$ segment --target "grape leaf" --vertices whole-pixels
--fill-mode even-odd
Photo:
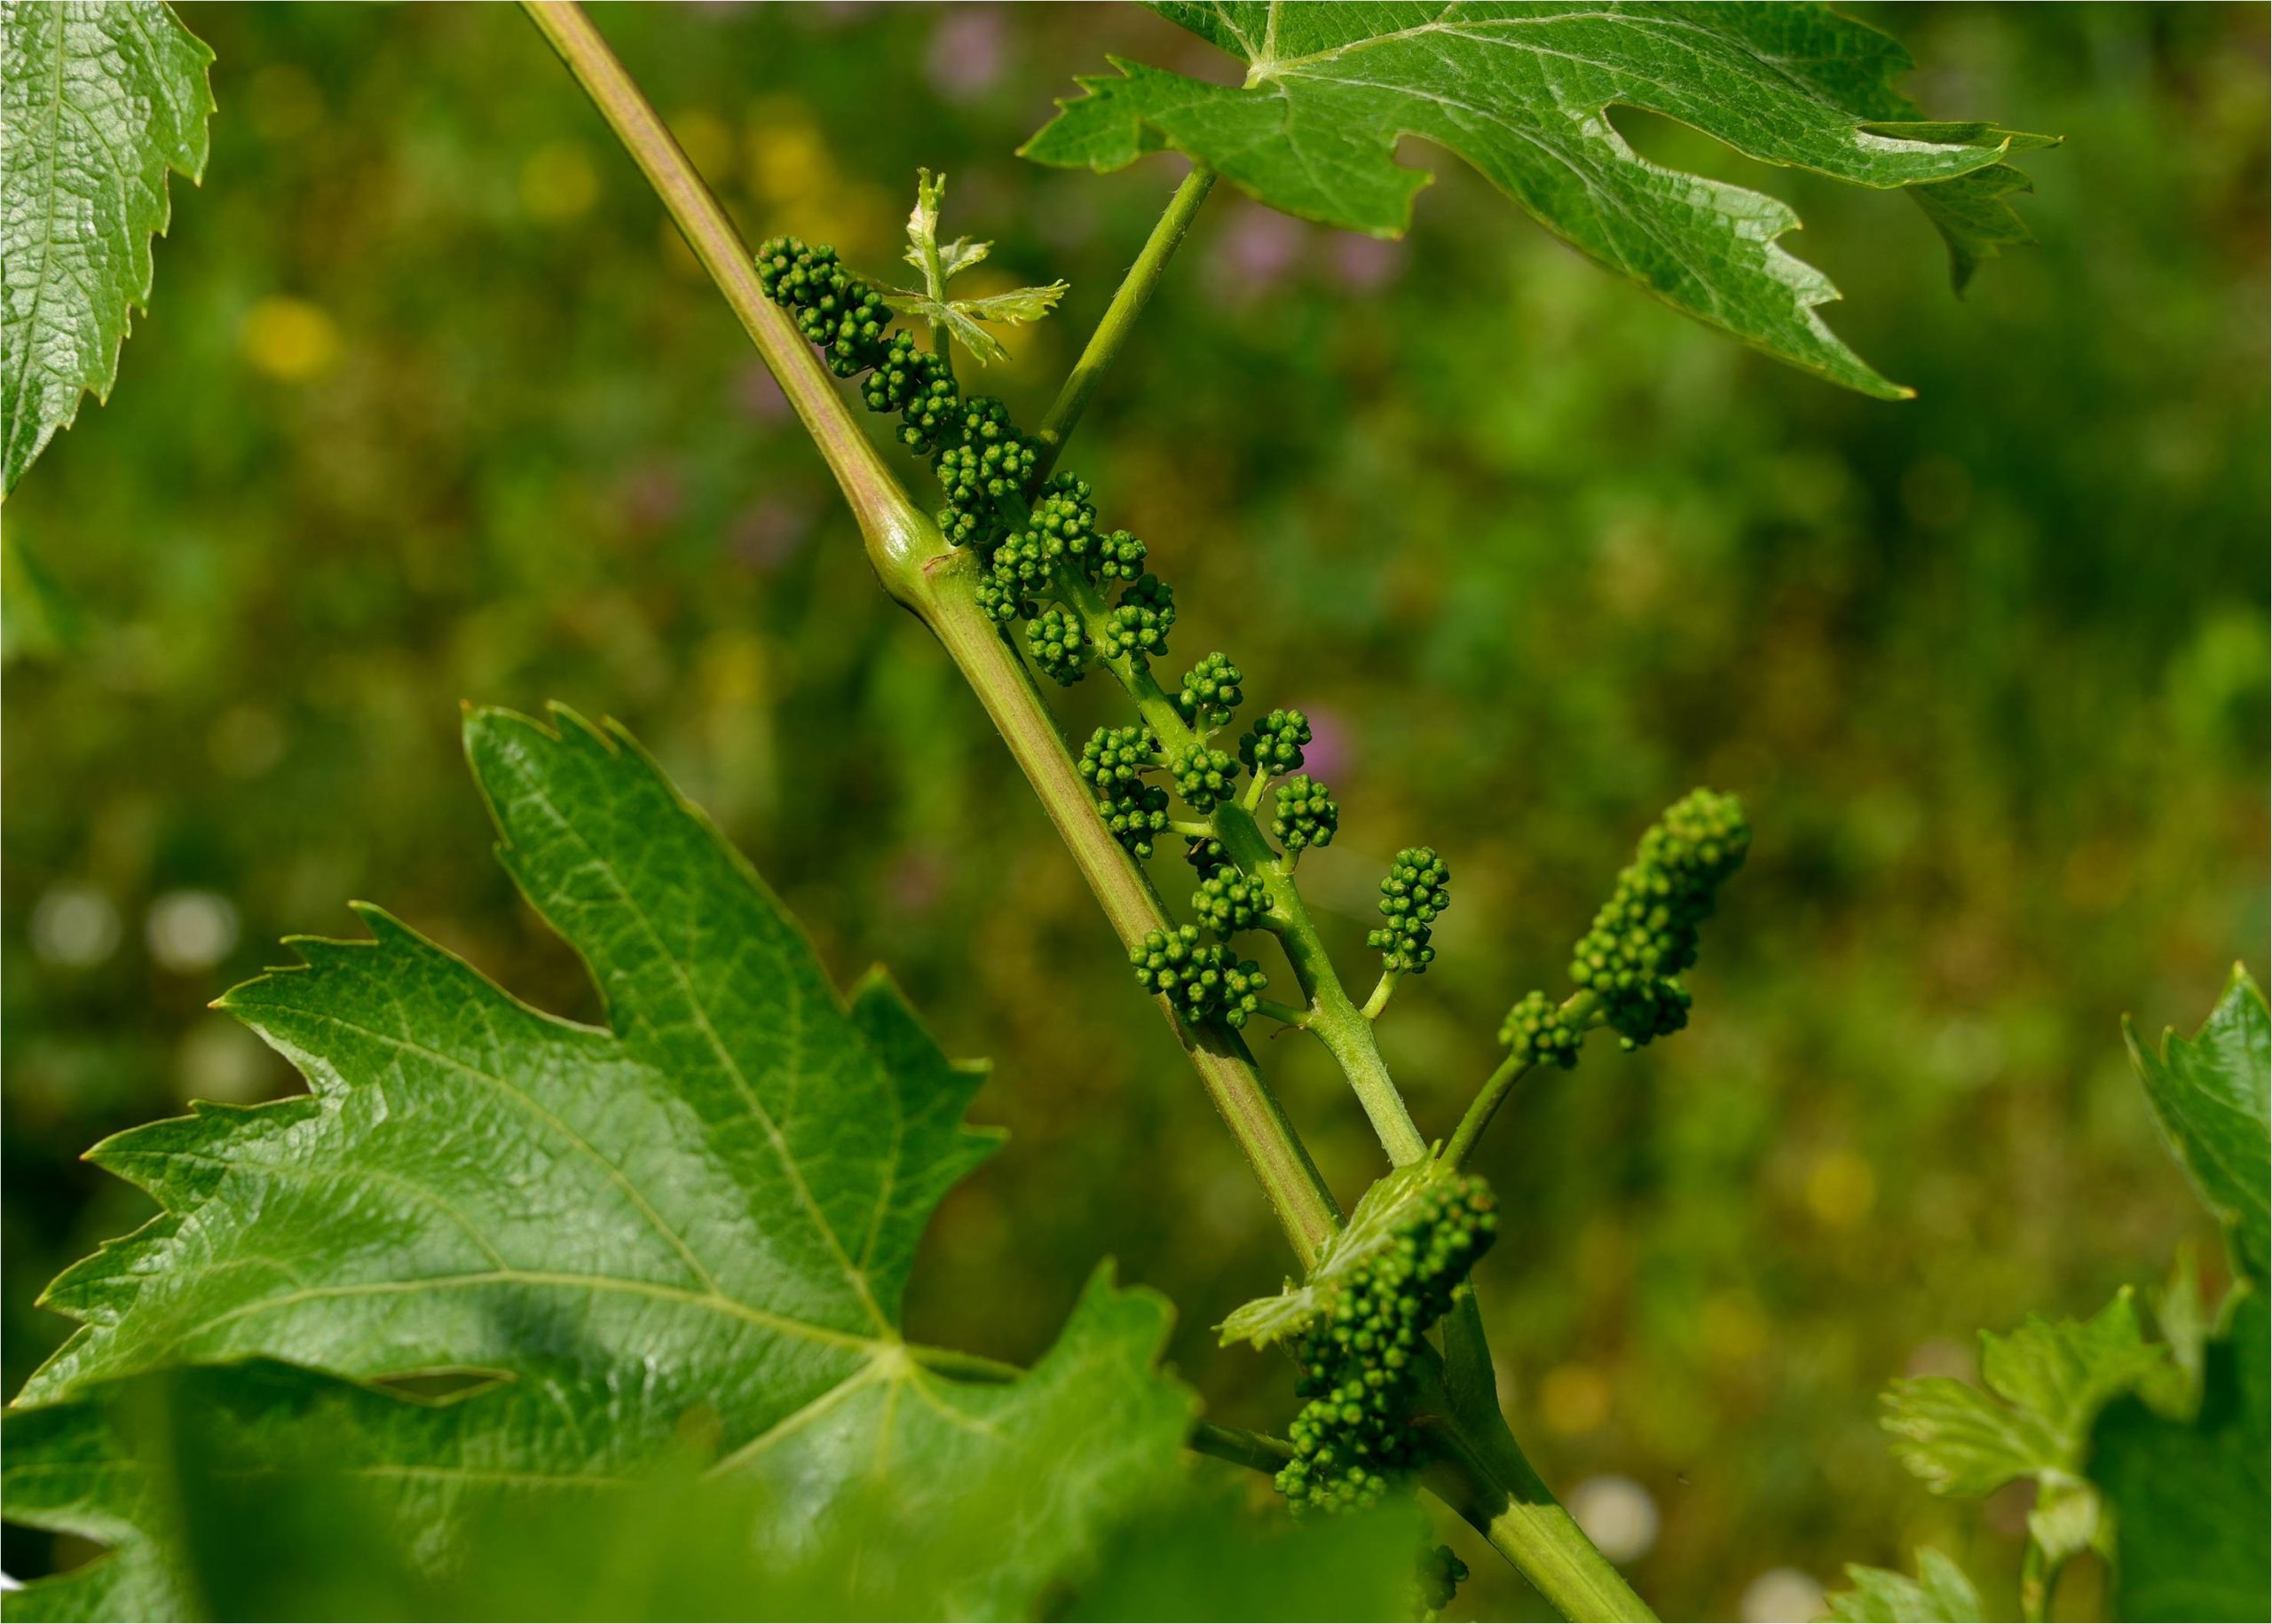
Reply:
[[[2114,1509],[2119,1537],[2114,1594],[2116,1616],[2134,1620],[2237,1620],[2272,1617],[2272,1406],[2267,1391],[2272,1353],[2265,1299],[2258,1291],[2243,1289],[2232,1305],[2229,1333],[2205,1348],[2200,1409],[2189,1423],[2173,1419],[2132,1396],[2109,1405],[2094,1430],[2091,1475]]]
[[[1917,1551],[1919,1576],[1915,1581],[1892,1571],[1850,1564],[1844,1570],[1854,1589],[1830,1596],[1826,1619],[1842,1624],[1976,1624],[1986,1617],[1971,1581],[1952,1560],[1928,1547]]]
[[[2166,1392],[2181,1380],[2166,1348],[2143,1340],[2130,1288],[2123,1289],[2106,1310],[2087,1321],[2051,1321],[2032,1314],[2009,1335],[1982,1333],[1982,1376],[1986,1391],[1946,1376],[1897,1380],[1884,1396],[1883,1426],[1896,1436],[1893,1452],[1935,1494],[1980,1498],[2015,1478],[2051,1475],[2079,1476],[2089,1427],[2100,1408],[2113,1396],[2145,1386]]]
[[[0,493],[12,488],[58,429],[73,423],[83,391],[107,398],[133,307],[146,308],[154,280],[150,236],[169,227],[168,170],[200,181],[208,152],[207,120],[215,108],[206,74],[213,55],[160,0],[10,0],[0,7],[0,121],[9,132],[0,166]]]
[[[938,233],[946,177],[919,169],[918,200],[905,227],[909,243],[902,257],[925,276],[923,290],[888,288],[883,295],[885,304],[896,312],[935,326],[984,365],[1008,359],[1008,351],[981,323],[1014,325],[1041,319],[1053,311],[1070,285],[1061,280],[1045,286],[1028,286],[977,299],[949,299],[945,287],[954,276],[988,258],[992,243],[961,238],[940,244]]]
[[[1100,1519],[1156,1492],[1175,1467],[1193,1399],[1152,1369],[1170,1315],[1162,1300],[1095,1281],[1052,1352],[1016,1381],[954,1380],[902,1339],[897,1311],[919,1234],[938,1199],[999,1141],[961,1123],[979,1074],[948,1061],[888,981],[873,975],[842,1004],[806,939],[747,865],[626,737],[559,712],[556,730],[506,713],[474,712],[465,728],[469,757],[501,835],[499,855],[532,906],[582,956],[607,1002],[609,1026],[595,1029],[538,1013],[377,909],[362,907],[368,942],[297,942],[304,966],[265,974],[221,1002],[302,1068],[312,1093],[254,1108],[211,1106],[106,1140],[90,1158],[151,1192],[164,1209],[147,1226],[65,1272],[45,1299],[85,1323],[19,1395],[18,1407],[97,1403],[97,1387],[162,1367],[270,1358],[354,1379],[442,1370],[493,1372],[510,1379],[501,1391],[384,1422],[370,1458],[447,1514],[435,1473],[501,1473],[539,1497],[564,1476],[618,1475],[691,1426],[715,1439],[711,1471],[774,1492],[816,1538],[853,1513],[908,1530],[938,1521],[971,1484],[991,1476],[1016,1487],[1016,1540],[962,1542],[957,1605],[972,1612],[1016,1611],[1093,1540]],[[11,1473],[30,1448],[11,1437]]]
[[[2089,1430],[2102,1407],[2117,1396],[2138,1391],[2165,1409],[2182,1404],[2189,1380],[2165,1347],[2143,1341],[2131,1289],[2125,1287],[2110,1306],[2091,1320],[2051,1322],[2032,1315],[2009,1336],[1983,1333],[1982,1374],[1988,1391],[1944,1376],[1896,1381],[1884,1396],[1882,1424],[1897,1437],[1892,1452],[1937,1494],[1978,1498],[2016,1478],[2033,1478],[2038,1494],[2029,1515],[2030,1533],[2054,1568],[2087,1549],[2105,1549],[2110,1539],[2099,1494],[2083,1473]]]
[[[1377,4],[1285,6],[1272,0],[1219,0],[1154,8],[1248,64],[1243,84],[1230,88],[1113,58],[1120,75],[1077,78],[1084,90],[1022,149],[1038,162],[1110,170],[1169,146],[1211,166],[1261,201],[1302,217],[1384,236],[1400,234],[1428,174],[1394,161],[1399,138],[1414,134],[1456,152],[1547,228],[1684,311],[1782,359],[1882,398],[1907,395],[1862,361],[1814,313],[1838,294],[1826,278],[1777,244],[1799,219],[1785,203],[1756,192],[1662,169],[1636,154],[1606,117],[1611,106],[1637,107],[1688,123],[1751,157],[1874,188],[1954,186],[1921,201],[1948,240],[1960,287],[1979,260],[2026,236],[2005,199],[2026,183],[2003,159],[2053,142],[1984,123],[1925,122],[1888,82],[1912,64],[1895,41],[1820,6],[1788,4]]]
[[[2205,1202],[2227,1227],[2239,1271],[2262,1286],[2272,1270],[2272,1024],[2263,996],[2241,966],[2236,966],[2224,997],[2190,1041],[2166,1030],[2158,1053],[2144,1045],[2126,1018],[2125,1039],[2163,1136]]]
[[[271,1360],[157,1372],[98,1385],[71,1402],[11,1414],[0,1483],[10,1518],[106,1542],[106,1555],[1,1602],[8,1620],[217,1617],[997,1617],[1019,1614],[1131,1510],[1180,1503],[1171,1459],[1181,1423],[1163,1431],[1124,1398],[1122,1377],[1142,1374],[1162,1328],[1156,1302],[1114,1289],[1100,1272],[1053,1349],[1020,1381],[983,1386],[927,1378],[904,1388],[897,1416],[880,1433],[856,1420],[819,1423],[843,1434],[769,1471],[753,1470],[714,1429],[714,1415],[682,1412],[626,1381],[610,1387],[565,1366],[442,1405]],[[1114,1435],[1125,1423],[1151,1437],[1130,1451]],[[838,1455],[854,1446],[866,1452],[849,1471]]]
[[[1219,1328],[1221,1346],[1244,1340],[1258,1349],[1298,1336],[1309,1327],[1340,1281],[1393,1241],[1398,1222],[1432,1181],[1448,1176],[1441,1163],[1428,1158],[1392,1170],[1368,1188],[1340,1230],[1327,1239],[1304,1282],[1287,1280],[1280,1294],[1250,1301],[1232,1311]]]
[[[685,1441],[661,1471],[624,1481],[617,1462],[648,1451],[579,1452],[565,1430],[532,1425],[511,1456],[551,1465],[534,1484],[499,1470],[438,1470],[478,1446],[477,1465],[491,1469],[511,1430],[483,1414],[492,1397],[439,1408],[292,1367],[258,1361],[130,1377],[96,1403],[82,1401],[26,1413],[10,1422],[11,1510],[43,1525],[95,1521],[86,1485],[99,1485],[112,1518],[134,1524],[114,1551],[11,1604],[12,1618],[168,1617],[195,1610],[217,1618],[707,1619],[926,1618],[984,1612],[952,1586],[970,1551],[1013,1536],[1024,1489],[1012,1472],[972,1461],[952,1502],[906,1529],[888,1517],[804,1531],[776,1492],[711,1475]],[[1254,1504],[1225,1467],[1114,1527],[1086,1570],[1047,1596],[1049,1616],[1069,1618],[1409,1618],[1413,1557],[1427,1523],[1408,1498],[1365,1515],[1297,1524]],[[433,1495],[449,1497],[447,1521],[437,1519]]]

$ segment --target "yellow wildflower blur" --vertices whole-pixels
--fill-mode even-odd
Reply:
[[[244,357],[256,371],[286,382],[305,382],[327,371],[337,359],[340,344],[336,326],[326,311],[310,302],[288,296],[271,296],[256,303],[241,327],[240,343]]]

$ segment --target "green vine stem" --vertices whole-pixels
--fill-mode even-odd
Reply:
[[[1656,1616],[1547,1489],[1505,1423],[1499,1403],[1495,1375],[1472,1286],[1462,1293],[1442,1323],[1443,1355],[1436,1372],[1444,1415],[1424,1417],[1419,1430],[1433,1457],[1425,1479],[1437,1496],[1470,1523],[1567,1619],[1649,1624]]]
[[[1037,433],[1040,444],[1036,477],[1046,477],[1106,372],[1118,354],[1211,188],[1216,176],[1206,165],[1195,163],[1178,188],[1123,280]]]
[[[888,588],[899,597],[901,581],[939,541],[926,516],[911,503],[786,315],[762,297],[752,255],[716,199],[578,4],[525,0],[524,9],[605,119],[659,196],[752,340],[839,481]]]
[[[1227,1428],[1202,1421],[1195,1423],[1187,1443],[1194,1450],[1272,1476],[1295,1457],[1291,1445],[1268,1435],[1239,1429]]]
[[[2049,1600],[2059,1576],[2060,1567],[2048,1562],[2044,1545],[2031,1533],[2024,1548],[2019,1595],[2023,1624],[2043,1624],[2049,1615]]]
[[[1167,918],[1140,865],[1105,829],[1030,672],[977,605],[969,578],[978,564],[968,554],[950,552],[931,561],[915,609],[942,642],[998,729],[1124,943],[1132,946],[1151,931],[1169,928]],[[1305,1264],[1338,1226],[1338,1214],[1314,1165],[1237,1035],[1212,1027],[1194,1029],[1174,1022],[1188,1055]]]
[[[648,178],[748,334],[836,475],[885,587],[938,635],[1001,732],[1123,942],[1131,945],[1169,923],[1140,868],[1102,826],[1053,721],[1024,667],[976,608],[962,573],[971,565],[951,549],[888,469],[791,321],[762,296],[751,251],[619,61],[573,0],[524,0],[524,7]],[[1338,1210],[1316,1168],[1236,1035],[1217,1030],[1187,1031],[1177,1026],[1193,1064],[1250,1164],[1297,1255],[1306,1265],[1338,1226]]]

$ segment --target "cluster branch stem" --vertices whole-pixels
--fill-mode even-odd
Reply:
[[[1273,931],[1278,935],[1311,1013],[1303,1026],[1323,1043],[1353,1090],[1392,1164],[1401,1166],[1423,1159],[1429,1150],[1380,1052],[1372,1024],[1349,997],[1290,873],[1269,844],[1244,798],[1233,797],[1216,805],[1207,816],[1208,826],[1229,859],[1263,885],[1269,901]],[[1184,718],[1143,658],[1124,652],[1100,661],[1119,680],[1170,761],[1203,740]],[[1061,568],[1056,575],[1061,595],[1081,620],[1092,642],[1101,649],[1109,618],[1101,592],[1074,570]]]
[[[1519,1061],[1511,1052],[1478,1091],[1447,1146],[1444,1160],[1456,1169],[1464,1167],[1495,1114],[1518,1085],[1535,1066],[1534,1061]],[[1562,1014],[1579,1027],[1582,1032],[1601,1023],[1598,997],[1589,989],[1574,994],[1560,1005]]]

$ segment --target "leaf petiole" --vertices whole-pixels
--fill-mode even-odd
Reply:
[[[1037,477],[1046,477],[1094,392],[1126,341],[1215,181],[1215,172],[1204,164],[1195,162],[1178,188],[1117,289],[1037,433],[1040,445]]]

